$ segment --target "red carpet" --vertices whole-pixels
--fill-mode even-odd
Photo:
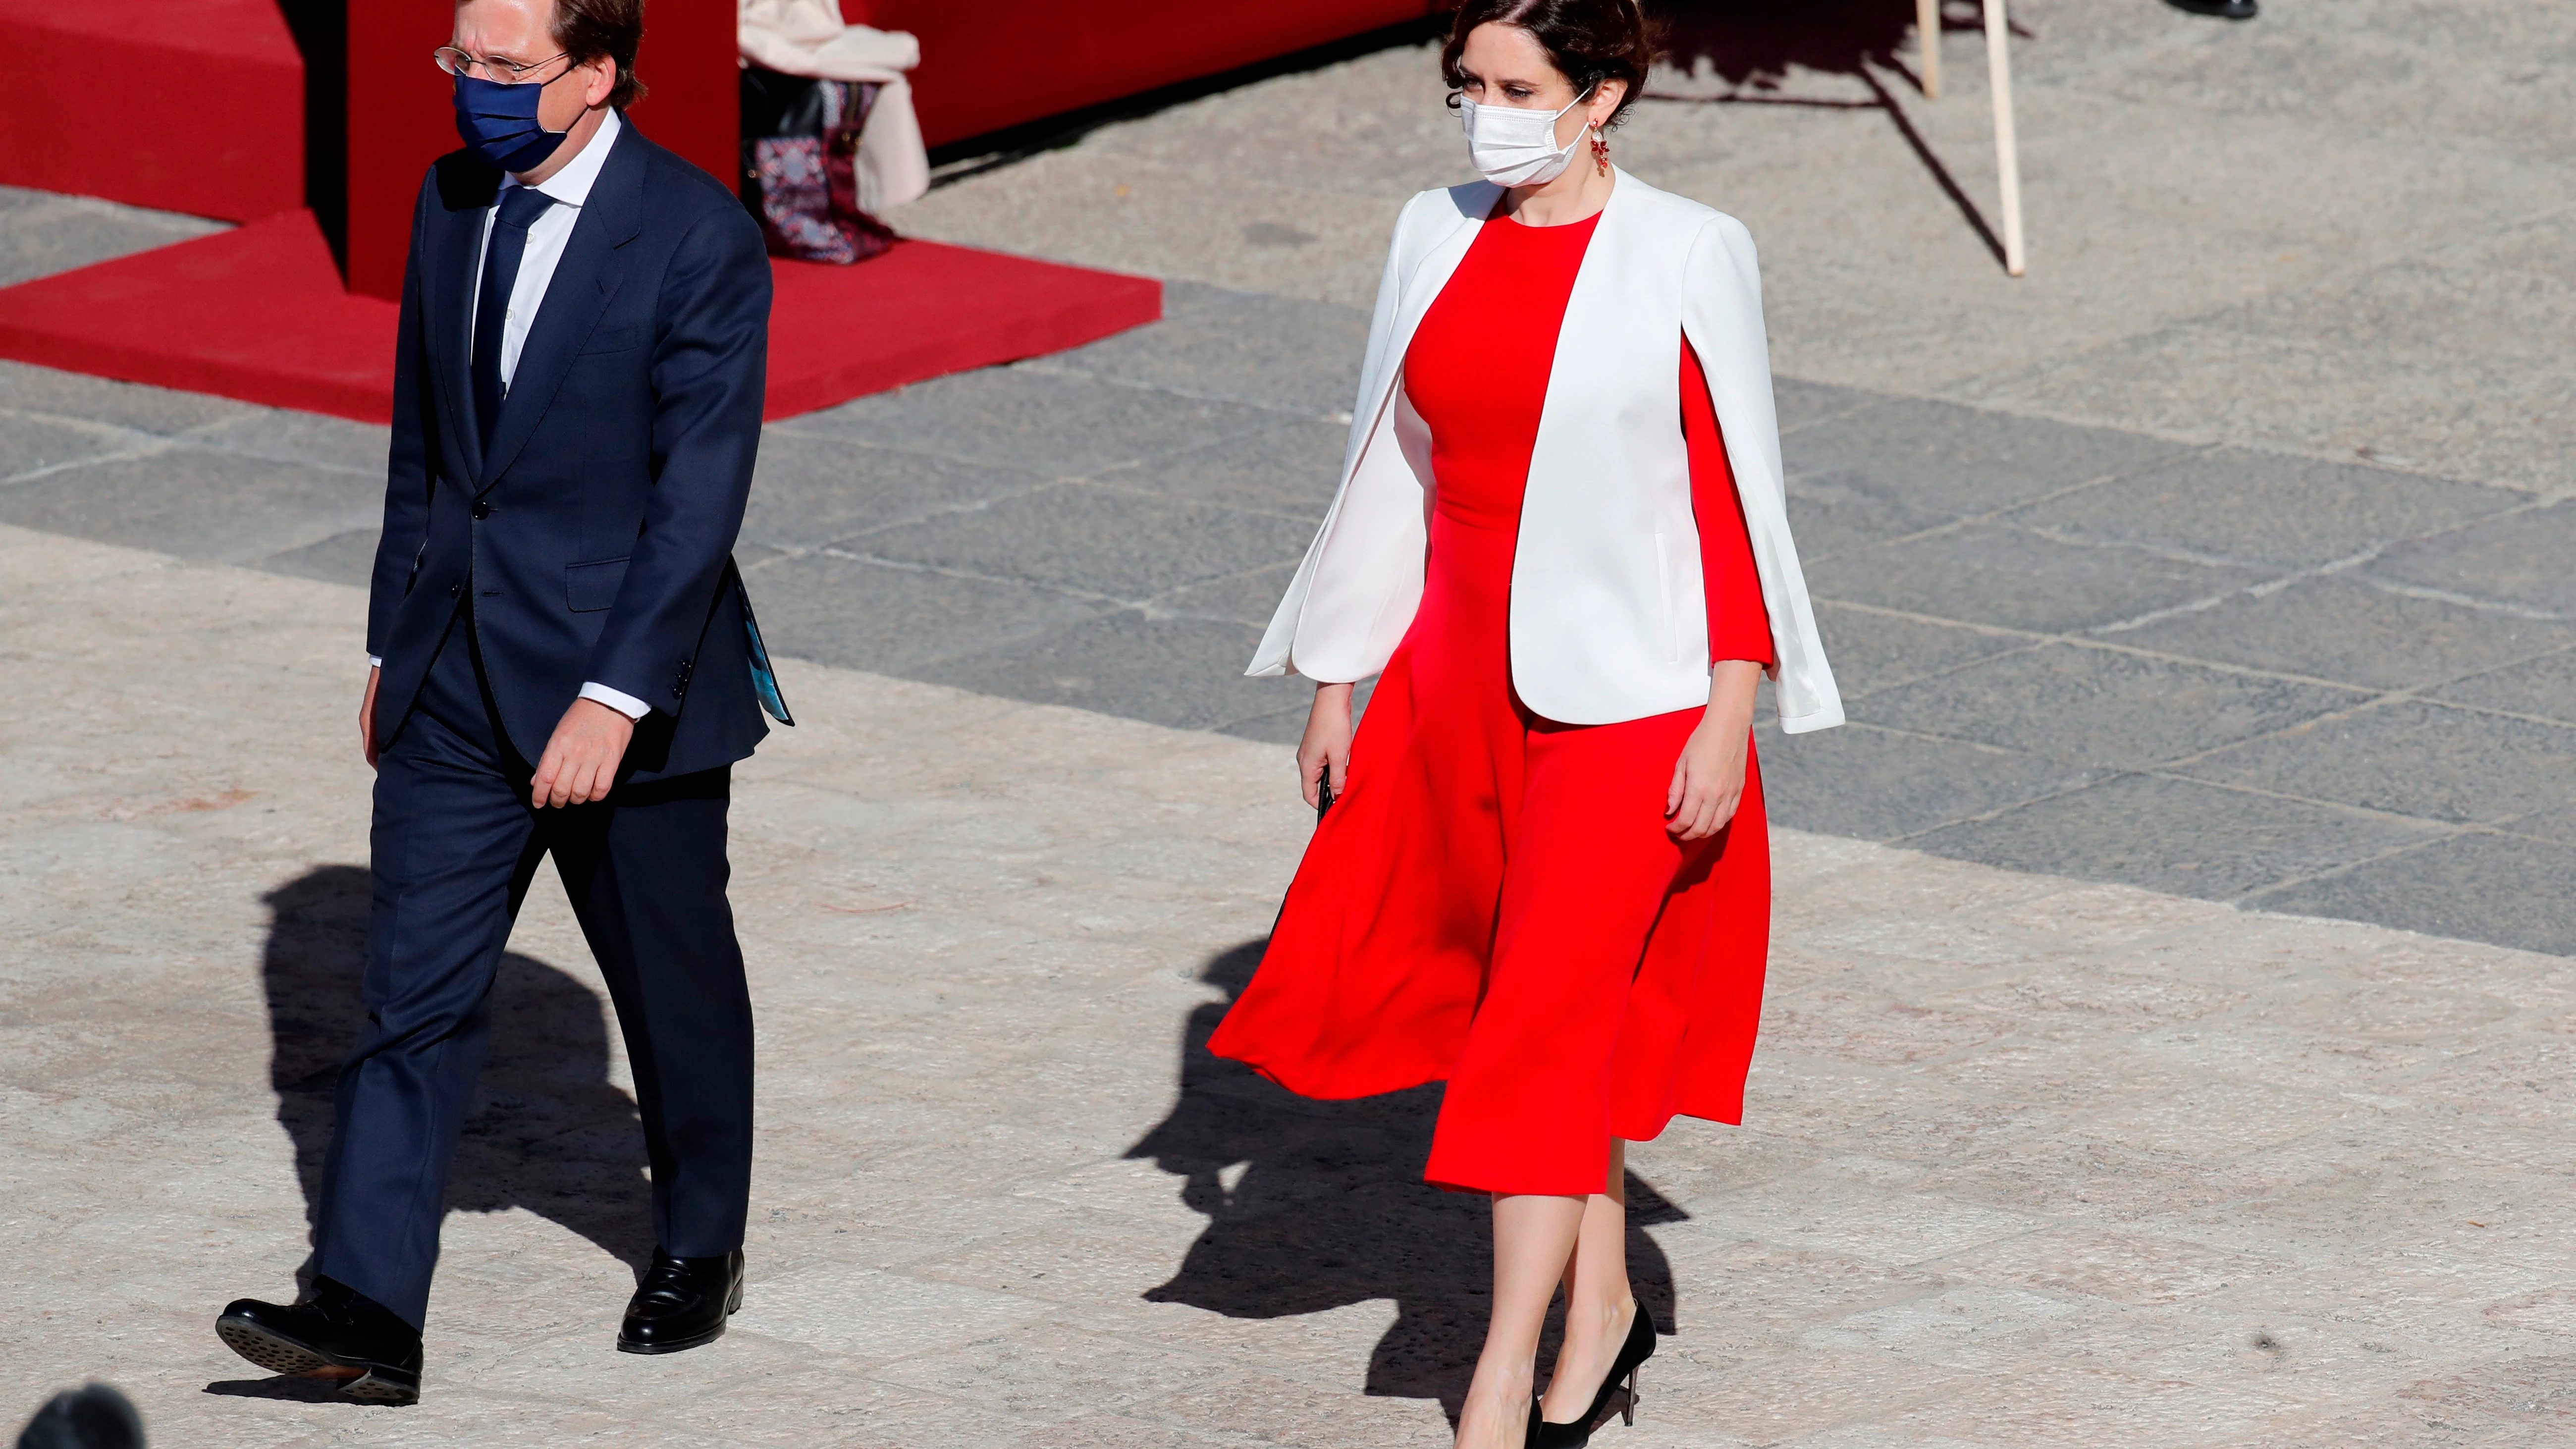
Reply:
[[[1162,298],[1160,281],[923,241],[902,241],[885,254],[850,267],[775,260],[767,416],[792,416],[927,378],[1061,351],[1160,319]]]
[[[311,214],[297,210],[214,236],[0,289],[0,358],[378,423],[389,421],[396,304],[346,292]],[[1158,319],[1162,305],[1159,281],[919,241],[905,241],[878,258],[849,268],[777,261],[767,408],[769,418],[793,415],[936,376],[1063,350]]]

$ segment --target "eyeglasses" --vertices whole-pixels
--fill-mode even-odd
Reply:
[[[526,83],[531,73],[558,60],[568,59],[568,52],[536,62],[523,64],[496,57],[477,57],[454,46],[442,46],[433,51],[433,59],[440,69],[451,76],[463,75],[507,85]]]

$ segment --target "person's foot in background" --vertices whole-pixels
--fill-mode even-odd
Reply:
[[[2239,20],[2253,19],[2258,13],[2257,0],[2165,0],[2173,7],[2193,14]]]
[[[137,1411],[123,1394],[106,1384],[94,1383],[58,1395],[37,1412],[17,1440],[18,1449],[145,1449],[144,1429]]]

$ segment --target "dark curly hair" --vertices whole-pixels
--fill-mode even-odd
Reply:
[[[1582,96],[1604,80],[1625,81],[1623,99],[1602,129],[1617,125],[1643,90],[1649,69],[1659,50],[1657,29],[1645,16],[1637,0],[1463,0],[1441,54],[1442,75],[1453,94],[1464,86],[1459,60],[1470,33],[1483,24],[1502,24],[1527,31]]]

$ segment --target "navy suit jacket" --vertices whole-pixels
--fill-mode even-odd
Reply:
[[[367,649],[383,659],[375,717],[378,740],[389,741],[407,715],[459,604],[469,602],[486,678],[511,744],[533,763],[584,683],[593,680],[650,705],[626,754],[624,779],[647,780],[713,768],[747,757],[767,731],[750,676],[746,597],[730,555],[744,514],[763,415],[771,272],[758,228],[732,190],[644,137],[629,121],[615,139],[530,328],[486,455],[479,442],[468,347],[482,229],[502,174],[460,150],[433,163],[418,199],[401,307],[385,521],[372,579]]]

